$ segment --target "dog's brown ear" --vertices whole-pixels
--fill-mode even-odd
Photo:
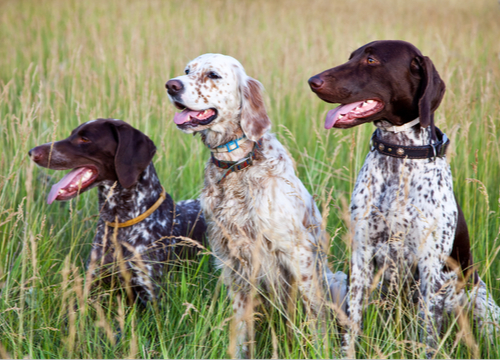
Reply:
[[[118,145],[116,151],[114,160],[116,173],[120,184],[123,188],[129,188],[136,184],[139,176],[147,167],[151,161],[156,151],[156,147],[152,141],[145,134],[126,123],[121,122],[113,124],[116,130],[118,138]]]
[[[430,125],[434,128],[433,119],[433,114],[440,104],[445,92],[445,83],[443,82],[429,57],[423,56],[417,56],[417,60],[422,70],[421,91],[419,102],[419,115],[421,126],[426,128]]]
[[[270,129],[271,123],[267,114],[262,96],[263,88],[260,82],[250,77],[246,77],[241,88],[242,101],[241,112],[241,126],[244,133],[250,140],[257,141]]]

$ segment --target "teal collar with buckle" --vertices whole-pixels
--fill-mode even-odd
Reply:
[[[240,146],[240,145],[248,140],[245,134],[242,137],[228,142],[224,144],[217,147],[210,149],[214,153],[218,153],[231,152],[241,147]]]
[[[260,150],[262,146],[262,138],[255,143],[253,148],[251,152],[245,157],[237,161],[225,161],[219,160],[214,157],[214,153],[211,154],[211,160],[213,164],[219,168],[226,170],[222,177],[218,180],[217,184],[218,184],[227,177],[230,173],[234,172],[239,171],[252,165],[256,155],[256,150],[258,149]]]

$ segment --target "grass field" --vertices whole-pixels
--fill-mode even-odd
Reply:
[[[36,167],[27,156],[28,150],[39,144],[65,138],[78,124],[99,117],[121,118],[149,135],[159,148],[154,163],[165,187],[175,200],[197,197],[202,189],[204,164],[209,154],[199,139],[182,134],[173,124],[174,109],[167,99],[164,85],[168,78],[182,74],[186,62],[207,51],[227,54],[240,60],[249,75],[261,81],[266,90],[266,105],[279,140],[287,146],[297,162],[299,175],[310,192],[316,195],[320,209],[329,209],[327,230],[332,235],[330,267],[348,272],[349,246],[348,206],[355,179],[368,151],[372,124],[348,130],[323,130],[323,119],[329,107],[308,90],[307,79],[316,73],[346,61],[351,51],[374,39],[402,39],[413,43],[432,59],[448,88],[444,100],[436,115],[437,124],[452,140],[448,155],[454,177],[454,187],[468,223],[477,268],[496,299],[500,302],[500,239],[500,101],[500,6],[496,0],[413,0],[340,1],[336,0],[240,1],[3,1],[0,5],[0,356],[17,358],[223,358],[228,355],[230,310],[227,295],[206,251],[196,261],[173,267],[157,308],[129,307],[117,291],[105,291],[89,299],[85,269],[98,213],[96,189],[69,202],[47,205],[45,200],[51,186],[63,174]],[[425,347],[419,343],[416,309],[397,299],[381,308],[376,300],[368,307],[357,356],[361,358],[425,358]],[[339,333],[331,326],[324,339],[318,338],[299,309],[296,319],[289,322],[272,309],[256,314],[256,358],[330,358],[339,356]],[[474,330],[472,336],[453,319],[444,331],[437,358],[500,358],[500,344],[487,342]]]

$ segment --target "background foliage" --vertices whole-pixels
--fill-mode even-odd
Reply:
[[[159,150],[154,161],[165,188],[176,200],[198,197],[202,186],[204,164],[209,154],[198,139],[180,133],[173,124],[174,107],[168,101],[163,84],[170,78],[182,74],[186,62],[201,54],[211,52],[232,55],[244,65],[248,74],[261,81],[266,89],[266,104],[278,139],[287,146],[297,162],[299,175],[324,212],[328,209],[328,231],[332,235],[331,269],[348,271],[348,206],[355,179],[369,149],[368,141],[374,126],[366,125],[349,130],[323,130],[323,119],[331,106],[322,102],[307,88],[308,77],[346,61],[351,51],[375,39],[402,39],[413,43],[432,59],[447,86],[446,96],[436,114],[437,124],[452,140],[448,156],[454,176],[455,191],[469,225],[477,269],[499,302],[499,251],[500,101],[500,7],[497,1],[427,0],[402,0],[342,1],[338,0],[236,1],[75,1],[0,1],[0,283],[0,356],[20,358],[225,358],[229,340],[229,300],[206,251],[197,260],[173,267],[157,308],[128,307],[118,292],[111,290],[89,298],[85,270],[97,214],[96,191],[91,191],[70,202],[46,205],[45,200],[51,185],[63,174],[36,167],[26,155],[30,147],[64,138],[80,123],[99,117],[121,118],[151,136]],[[367,311],[358,357],[423,358],[425,349],[419,343],[416,309],[397,300],[383,308],[374,301]],[[256,357],[318,358],[338,356],[339,335],[334,326],[320,342],[299,310],[293,328],[273,311],[256,314]],[[452,320],[443,333],[438,357],[469,358],[473,356],[500,358],[499,346],[486,342],[475,330],[472,336]]]

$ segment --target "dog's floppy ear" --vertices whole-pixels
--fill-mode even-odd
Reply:
[[[417,56],[417,60],[422,72],[421,89],[421,93],[418,105],[419,105],[419,115],[421,126],[427,128],[430,124],[434,129],[433,114],[436,109],[437,109],[443,98],[445,91],[445,83],[443,82],[429,57],[425,56]]]
[[[124,122],[113,124],[117,134],[118,140],[118,145],[116,151],[114,160],[116,173],[120,184],[123,188],[129,188],[136,184],[139,176],[147,167],[151,161],[156,151],[156,147],[152,141],[143,133]]]
[[[253,141],[257,141],[270,129],[271,124],[267,114],[262,96],[263,87],[259,81],[247,76],[242,79],[241,92],[242,103],[241,108],[241,126],[243,131],[248,138]]]

